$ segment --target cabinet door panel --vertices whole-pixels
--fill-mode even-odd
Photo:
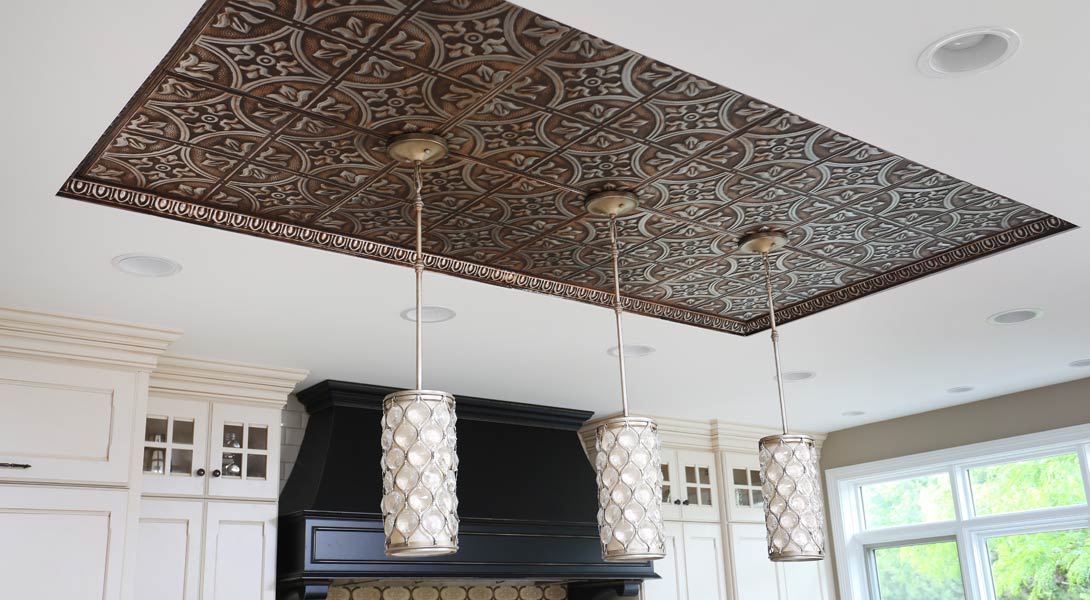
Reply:
[[[143,499],[141,503],[139,523],[139,539],[140,549],[136,577],[136,599],[153,598],[157,600],[196,600],[199,596],[199,582],[201,559],[202,525],[203,503],[198,501]]]
[[[686,584],[690,600],[726,600],[724,569],[724,556],[722,544],[722,533],[719,524],[684,523],[684,534]]]
[[[755,524],[730,524],[730,531],[733,561],[735,594],[735,600],[763,600],[780,598],[778,575],[775,564],[768,559],[764,525]]]
[[[213,496],[276,500],[279,488],[280,409],[224,404],[213,404],[209,468],[211,476],[220,473],[209,480],[209,494]]]
[[[759,460],[757,454],[724,453],[721,458],[723,463],[723,475],[725,479],[726,501],[728,520],[732,522],[745,522],[764,523],[764,501],[760,477]]]
[[[688,600],[685,577],[686,563],[682,524],[675,522],[665,522],[666,557],[654,563],[655,572],[662,578],[657,580],[650,580],[644,583],[642,595],[644,600]]]
[[[204,570],[203,600],[275,600],[276,526],[277,507],[274,503],[260,504],[209,502],[207,506],[207,519]]]
[[[824,600],[830,597],[828,589],[829,583],[826,578],[824,561],[820,562],[790,563],[783,563],[779,565],[783,578],[784,590],[780,600]]]
[[[137,375],[130,372],[0,356],[0,463],[30,464],[30,468],[0,468],[0,479],[122,484],[128,482],[129,476]]]
[[[677,457],[679,453],[674,449],[662,448],[660,458],[660,466],[663,477],[663,501],[661,507],[664,519],[675,520],[681,520],[681,506],[683,490]]]
[[[720,518],[715,456],[713,452],[706,452],[679,450],[676,455],[679,468],[679,477],[681,486],[675,496],[682,499],[681,515],[683,520],[718,522]]]
[[[62,598],[66,600],[114,600],[119,598],[128,495],[124,490],[102,490],[25,486],[0,486],[0,579],[3,583],[3,598]]]
[[[144,493],[178,495],[203,495],[210,472],[207,461],[210,404],[204,401],[175,398],[159,395],[149,397],[148,409],[144,425],[142,451],[142,489]],[[205,474],[197,474],[203,469]]]

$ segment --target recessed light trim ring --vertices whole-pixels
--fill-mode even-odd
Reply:
[[[952,33],[942,37],[928,46],[918,57],[917,64],[920,71],[926,75],[936,77],[954,77],[983,72],[993,69],[1009,59],[1020,47],[1020,36],[1011,28],[995,26],[984,26],[971,28]]]

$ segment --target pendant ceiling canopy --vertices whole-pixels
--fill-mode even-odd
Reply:
[[[778,316],[785,322],[1072,227],[1062,220],[769,104],[506,2],[495,0],[465,2],[370,0],[348,3],[277,0],[210,0],[60,191],[65,196],[373,259],[412,265],[415,224],[404,199],[412,193],[412,175],[389,160],[385,147],[391,136],[408,132],[440,135],[451,148],[447,158],[426,166],[426,264],[437,272],[603,305],[613,302],[605,226],[585,215],[582,199],[611,185],[639,196],[641,213],[625,217],[623,290],[627,311],[742,335],[768,328],[759,257],[737,253],[736,240],[762,223],[789,232],[791,243],[776,255]]]

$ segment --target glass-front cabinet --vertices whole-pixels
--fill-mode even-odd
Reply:
[[[714,453],[708,452],[663,448],[661,455],[661,466],[663,477],[662,508],[664,519],[671,520],[717,521],[719,517],[716,470]]]
[[[142,456],[143,492],[147,494],[176,495],[204,495],[224,497],[275,499],[277,494],[278,462],[279,411],[263,407],[229,404],[160,396],[151,396],[145,423]]]
[[[723,453],[722,457],[725,479],[726,501],[729,521],[757,522],[764,523],[764,500],[757,454]]]

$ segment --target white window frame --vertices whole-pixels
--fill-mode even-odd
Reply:
[[[922,542],[954,540],[957,545],[966,599],[997,600],[992,586],[986,542],[988,538],[1012,534],[1090,527],[1090,504],[981,516],[973,516],[968,469],[1074,452],[1079,458],[1086,497],[1090,502],[1090,424],[826,470],[831,526],[841,598],[845,600],[878,600],[877,579],[871,561],[870,548],[903,545]],[[861,489],[863,485],[943,473],[950,477],[955,505],[955,519],[946,521],[880,528],[867,530],[864,523]]]

